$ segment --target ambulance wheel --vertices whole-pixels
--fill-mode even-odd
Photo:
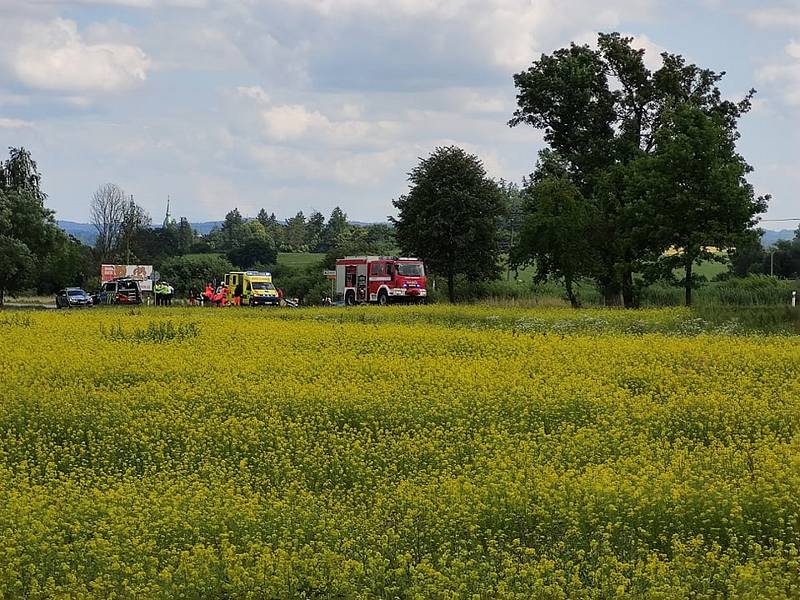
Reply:
[[[388,294],[385,290],[381,290],[378,295],[378,304],[381,306],[385,306],[387,305],[389,301]]]
[[[345,300],[345,304],[348,306],[354,306],[355,304],[355,296],[354,292],[350,291],[346,293]]]

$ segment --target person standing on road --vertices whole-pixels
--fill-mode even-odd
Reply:
[[[209,282],[206,287],[204,294],[203,294],[209,305],[212,304],[213,299],[214,295],[214,289],[211,284],[210,282]]]

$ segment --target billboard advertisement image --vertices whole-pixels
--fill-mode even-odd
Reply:
[[[140,281],[140,289],[144,292],[152,292],[152,285],[153,265],[115,265],[105,264],[101,266],[101,281],[104,282],[119,278],[129,277]]]

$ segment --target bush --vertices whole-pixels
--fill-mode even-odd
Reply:
[[[202,290],[210,282],[221,279],[225,273],[235,270],[233,266],[225,257],[214,254],[207,254],[203,255],[188,255],[170,258],[164,261],[161,266],[161,275],[163,280],[169,282],[175,289],[177,294],[185,294],[191,289]]]
[[[246,242],[242,245],[229,251],[226,256],[232,263],[244,270],[252,269],[256,264],[270,264],[276,262],[278,253],[277,249],[273,242],[269,239],[262,239],[254,238]]]
[[[291,266],[283,264],[266,265],[258,264],[253,267],[258,270],[270,272],[275,286],[283,291],[286,298],[298,298],[302,304],[315,305],[319,303],[323,296],[331,294],[331,284],[323,274],[324,265],[322,259],[319,262],[304,266]]]
[[[792,292],[798,290],[798,282],[791,280],[782,280],[764,275],[752,274],[742,278],[731,278],[726,281],[712,284],[706,287],[698,297],[699,302],[736,306],[773,305],[787,304],[790,300]]]
[[[107,329],[102,324],[100,330],[101,336],[107,339],[119,341],[151,342],[162,343],[174,341],[182,341],[199,336],[199,326],[194,322],[180,322],[176,325],[173,321],[165,321],[161,322],[151,322],[144,328],[135,328],[131,330],[127,330],[120,324],[113,325]]]

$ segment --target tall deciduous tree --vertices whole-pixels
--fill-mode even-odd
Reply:
[[[85,286],[91,277],[97,276],[98,270],[91,247],[85,245],[72,236],[60,233],[53,251],[42,261],[37,265],[36,292],[41,295],[51,294],[62,288],[70,286]]]
[[[226,214],[222,227],[220,231],[221,245],[223,250],[228,251],[243,244],[244,232],[244,219],[237,207]]]
[[[325,226],[325,217],[318,211],[313,211],[306,222],[305,241],[310,251],[315,252],[319,251],[322,241],[323,234]]]
[[[234,265],[244,269],[249,269],[257,265],[275,264],[277,259],[277,248],[274,241],[260,221],[254,220],[246,223],[242,228],[242,237],[240,243],[227,253],[227,257]]]
[[[97,236],[95,245],[99,260],[103,262],[116,259],[115,253],[118,249],[124,225],[128,203],[126,195],[120,187],[113,183],[107,183],[100,186],[93,195],[90,204],[90,219],[97,232]]]
[[[350,228],[347,215],[340,207],[336,206],[332,211],[324,231],[323,240],[328,249],[334,248],[344,243],[344,236],[348,235]]]
[[[405,254],[418,256],[426,261],[430,269],[446,277],[448,286],[448,296],[451,302],[455,301],[454,288],[455,276],[462,275],[472,281],[495,277],[499,274],[498,224],[503,211],[503,197],[497,184],[488,177],[481,161],[476,157],[455,146],[436,148],[428,158],[422,159],[409,175],[410,191],[392,203],[398,209],[398,217],[391,219],[396,228],[398,243]]]
[[[285,241],[287,249],[292,252],[300,252],[307,249],[305,240],[306,230],[306,218],[301,210],[295,216],[287,220],[285,232]]]
[[[533,264],[536,270],[535,281],[542,282],[555,277],[563,281],[567,297],[573,308],[581,306],[574,288],[579,279],[591,273],[591,248],[585,233],[592,220],[590,208],[571,179],[562,176],[545,178],[539,182],[532,181],[526,189],[525,200],[527,217],[522,223],[519,239],[511,253],[512,265]]]
[[[707,113],[690,100],[669,108],[661,115],[662,125],[654,136],[653,153],[632,163],[627,188],[631,198],[630,203],[643,218],[638,226],[658,249],[674,248],[676,253],[656,257],[657,264],[670,275],[677,265],[684,269],[685,305],[692,305],[692,291],[696,283],[692,267],[701,259],[713,259],[715,255],[708,248],[729,248],[756,224],[755,216],[767,209],[767,198],[755,198],[752,186],[744,178],[752,170],[735,150],[735,137],[723,121],[721,115]]]
[[[52,212],[43,205],[46,197],[40,186],[41,178],[36,165],[28,151],[23,148],[11,148],[9,159],[0,164],[0,306],[4,304],[5,293],[21,291],[34,282],[36,271],[54,251],[63,234],[56,226]]]
[[[196,238],[195,232],[187,218],[181,216],[177,230],[177,249],[179,255],[184,255],[190,253]]]
[[[135,254],[135,242],[141,231],[150,227],[151,223],[151,218],[145,209],[136,204],[131,196],[124,207],[119,235],[118,248],[115,249],[120,257],[124,260],[126,264],[131,264],[132,260],[138,260]]]
[[[225,258],[212,253],[207,255],[183,256],[170,257],[164,260],[160,269],[162,277],[173,285],[178,293],[184,294],[193,289],[197,291],[204,289],[207,284],[221,280],[225,273],[233,271],[235,267]]]
[[[528,124],[543,130],[546,143],[565,163],[570,178],[593,212],[594,220],[585,237],[592,241],[592,252],[597,258],[592,275],[604,290],[607,304],[616,304],[621,295],[626,306],[634,306],[633,273],[643,268],[642,261],[657,251],[639,234],[641,218],[629,205],[632,195],[626,191],[627,169],[632,162],[655,151],[658,131],[673,124],[663,116],[670,106],[689,101],[706,115],[714,117],[734,137],[738,118],[749,109],[753,90],[739,103],[723,100],[718,85],[723,75],[688,63],[679,55],[663,53],[661,67],[653,73],[645,66],[643,50],[632,47],[633,40],[616,34],[600,34],[597,49],[575,45],[539,57],[529,69],[514,76],[518,106],[509,125]]]

